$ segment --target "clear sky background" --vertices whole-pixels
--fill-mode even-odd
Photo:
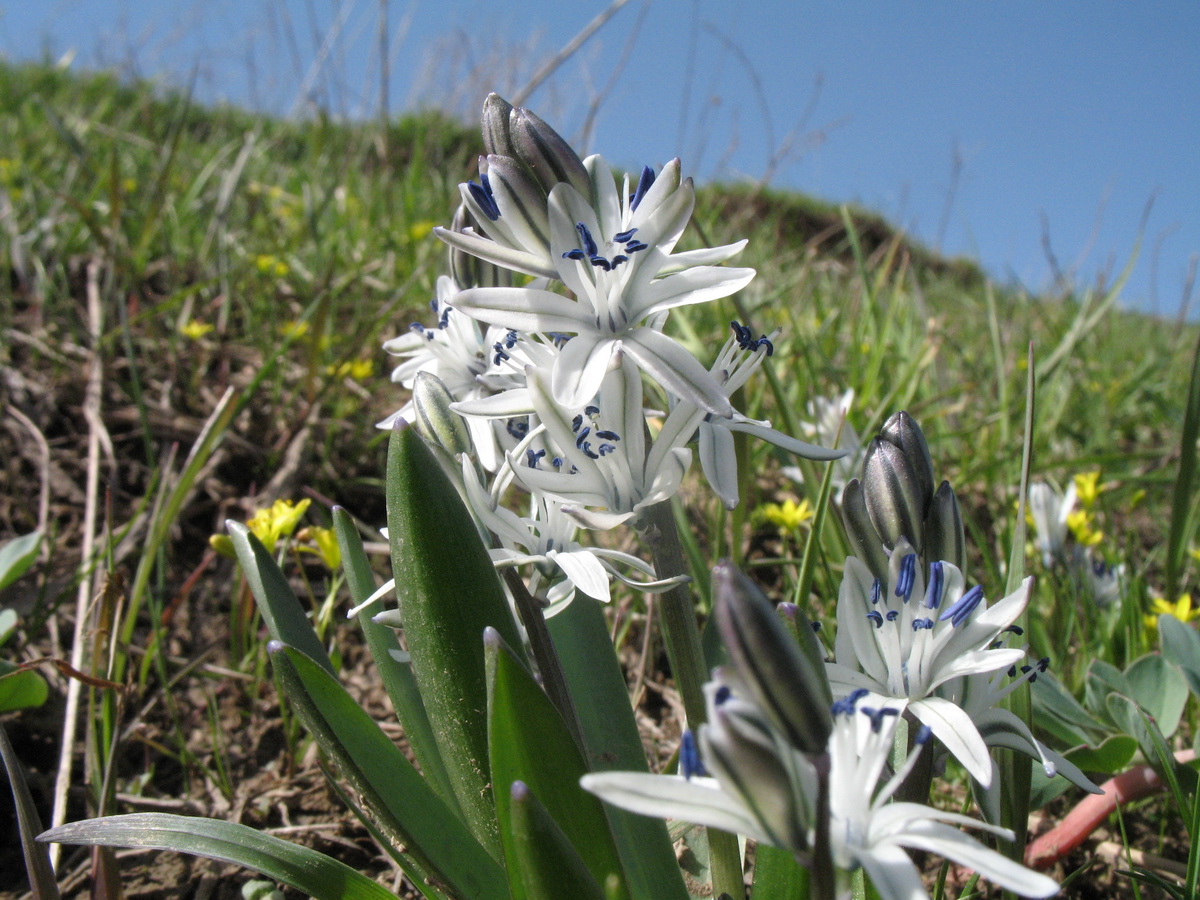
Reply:
[[[564,133],[621,166],[659,165],[676,154],[699,180],[763,179],[835,202],[856,202],[878,211],[931,247],[976,258],[994,278],[1039,291],[1055,289],[1057,269],[1083,287],[1116,277],[1135,247],[1148,203],[1139,259],[1123,298],[1124,305],[1167,315],[1177,314],[1200,248],[1200,4],[1193,0],[1007,0],[993,3],[764,0],[630,0],[525,102]],[[222,99],[280,114],[306,114],[318,106],[342,116],[377,116],[384,96],[393,114],[425,104],[471,117],[490,88],[512,96],[609,2],[429,0],[0,0],[0,53],[10,59],[72,58],[73,67],[104,67],[194,88],[202,100]]]

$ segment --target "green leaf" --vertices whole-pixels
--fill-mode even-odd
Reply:
[[[428,881],[448,886],[458,896],[483,900],[506,900],[504,870],[471,835],[462,821],[440,800],[400,750],[334,678],[304,654],[274,642],[269,649],[279,682],[302,721],[358,796],[379,829],[390,840],[394,854],[419,885]]]
[[[1191,375],[1181,434],[1179,468],[1172,494],[1171,513],[1166,552],[1166,573],[1164,591],[1166,597],[1173,599],[1179,595],[1178,587],[1184,571],[1184,563],[1191,530],[1188,526],[1196,484],[1198,464],[1197,441],[1200,436],[1200,340],[1193,355]]]
[[[1180,667],[1192,692],[1200,698],[1200,633],[1171,615],[1161,615],[1158,620],[1158,630],[1163,656]]]
[[[254,534],[242,523],[227,521],[227,526],[238,560],[272,638],[298,650],[319,664],[332,675],[335,670],[304,609],[273,558]]]
[[[41,706],[46,702],[49,693],[47,684],[40,674],[30,669],[22,670],[10,663],[0,660],[0,713],[21,709]]]
[[[35,835],[42,830],[37,810],[25,780],[21,765],[8,739],[2,724],[0,724],[0,758],[9,778],[16,810],[16,821],[33,900],[59,900],[60,895],[46,846],[36,843]]]
[[[605,900],[605,893],[575,848],[551,815],[526,785],[517,780],[508,791],[496,791],[510,795],[506,804],[507,831],[511,836],[510,875],[513,879],[513,896],[537,900]]]
[[[1170,737],[1178,727],[1188,696],[1188,685],[1179,668],[1159,654],[1152,653],[1135,660],[1124,672],[1129,688],[1129,696],[1148,714],[1152,716],[1164,736]]]
[[[649,771],[626,685],[611,639],[601,604],[587,597],[577,597],[567,608],[546,622],[557,649],[580,720],[589,771]],[[607,813],[628,881],[631,895],[654,900],[687,900],[687,894],[665,822],[608,806]]]
[[[521,782],[533,791],[570,846],[574,847],[598,884],[606,884],[614,874],[624,883],[621,864],[600,800],[580,787],[580,778],[589,770],[563,719],[534,678],[493,630],[487,631],[484,639],[488,676],[488,724],[490,757],[498,820],[503,824],[518,815],[510,808],[514,783]],[[517,835],[500,829],[515,899],[526,875],[513,869],[522,852],[516,847]],[[623,885],[617,897],[629,897]]]
[[[481,638],[486,627],[494,627],[511,647],[521,647],[519,634],[501,585],[470,514],[434,456],[413,428],[401,427],[392,432],[387,463],[387,512],[393,571],[406,642],[412,661],[412,669],[458,802],[473,833],[497,859],[501,853],[488,761],[486,680]]]
[[[1030,688],[1034,711],[1034,719],[1038,727],[1052,734],[1067,746],[1093,743],[1110,729],[1091,715],[1050,672],[1040,674]]]
[[[755,855],[754,877],[752,897],[756,900],[809,900],[809,872],[797,862],[791,852],[769,845],[758,845]]]
[[[180,852],[244,866],[320,900],[396,900],[396,895],[353,869],[313,849],[285,841],[240,824],[199,817],[189,817],[160,813],[140,813],[87,820],[64,825],[41,834],[37,840],[71,844],[147,848]]]
[[[4,589],[26,572],[35,562],[40,546],[42,534],[39,530],[29,534],[15,538],[0,546],[0,590]]]
[[[1129,734],[1119,734],[1108,737],[1096,747],[1082,746],[1073,748],[1062,755],[1085,772],[1113,774],[1122,770],[1129,764],[1138,748],[1138,741]]]
[[[410,665],[397,659],[393,654],[401,649],[393,629],[373,622],[372,617],[383,610],[383,600],[377,600],[360,611],[357,618],[378,673],[424,776],[443,800],[458,811],[458,805]],[[375,592],[375,578],[368,561],[359,535],[349,514],[340,507],[333,507],[333,523],[353,604],[358,607]]]
[[[1089,666],[1085,682],[1085,692],[1084,703],[1089,710],[1110,726],[1121,727],[1119,723],[1113,719],[1108,704],[1108,696],[1114,692],[1128,696],[1132,693],[1132,689],[1124,675],[1118,668],[1101,659],[1094,659]]]

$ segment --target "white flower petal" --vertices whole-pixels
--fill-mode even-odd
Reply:
[[[730,416],[733,411],[723,388],[713,377],[691,354],[675,341],[660,332],[644,327],[630,332],[623,342],[623,348],[639,367],[676,396],[719,416]]]
[[[733,438],[728,429],[701,422],[698,430],[700,459],[702,470],[710,486],[727,509],[731,510],[737,507],[739,501],[736,458]]]
[[[728,296],[742,289],[754,278],[756,273],[754,269],[745,268],[701,266],[692,268],[656,279],[635,292],[633,297],[626,304],[630,320],[635,322],[659,312],[681,306],[698,304]]]
[[[954,703],[936,696],[912,701],[909,706],[915,716],[926,725],[976,781],[987,787],[991,780],[991,762],[986,744],[971,718]]]
[[[510,248],[489,239],[473,233],[463,233],[436,226],[433,231],[436,236],[447,244],[495,265],[533,276],[552,278],[557,277],[557,270],[549,259],[526,251]]]
[[[552,292],[527,288],[495,288],[472,288],[459,293],[454,300],[455,308],[476,319],[520,332],[559,332],[571,333],[590,329],[590,318],[577,302]]]
[[[551,551],[547,555],[566,575],[579,590],[590,597],[608,603],[611,599],[608,575],[601,563],[592,552],[583,549],[572,551]]]
[[[555,362],[552,374],[551,388],[554,398],[563,405],[570,408],[579,408],[591,401],[599,391],[606,372],[620,343],[595,332],[587,332],[579,334],[567,341]]]
[[[1060,887],[1053,879],[1032,870],[988,848],[972,837],[942,823],[924,820],[894,838],[897,842],[909,847],[932,852],[975,871],[988,880],[1023,897],[1044,898],[1058,893]]]

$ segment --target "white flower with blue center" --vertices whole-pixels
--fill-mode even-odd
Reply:
[[[979,586],[967,589],[960,569],[944,561],[931,562],[928,583],[910,544],[903,538],[892,551],[887,582],[873,576],[867,566],[854,556],[847,559],[837,610],[836,661],[826,668],[835,697],[866,689],[882,705],[911,713],[934,734],[975,780],[985,787],[992,783],[992,766],[987,746],[971,716],[953,701],[938,694],[939,687],[954,679],[1008,669],[1024,660],[1025,651],[995,645],[998,638],[1020,616],[1028,603],[1032,580],[1027,577],[1016,591],[989,607]]]
[[[691,179],[680,181],[678,160],[670,163],[656,179],[648,170],[631,193],[628,178],[620,195],[602,159],[593,156],[585,162],[593,182],[595,205],[568,182],[559,183],[550,191],[548,203],[552,271],[573,297],[537,288],[471,288],[456,296],[455,307],[482,321],[519,332],[570,335],[550,375],[554,398],[565,407],[581,407],[596,395],[606,373],[623,353],[668,391],[720,416],[733,415],[727,396],[710,374],[688,351],[661,331],[667,313],[673,308],[710,301],[736,293],[754,277],[754,269],[721,267],[710,263],[728,258],[744,244],[672,255],[695,204]],[[442,240],[503,266],[507,257],[488,252],[488,242],[457,233],[438,231]]]

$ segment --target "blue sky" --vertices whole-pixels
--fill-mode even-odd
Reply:
[[[581,136],[592,102],[599,100],[587,146],[620,166],[658,165],[676,154],[699,180],[771,177],[773,184],[876,209],[932,247],[977,258],[994,277],[1041,291],[1055,284],[1046,241],[1060,269],[1085,286],[1120,271],[1135,246],[1146,205],[1153,200],[1124,304],[1170,316],[1177,312],[1200,241],[1200,6],[1192,0],[1140,3],[1105,0],[1008,0],[994,3],[764,0],[631,0],[527,101],[567,136]],[[201,99],[226,99],[283,114],[304,112],[317,104],[344,116],[378,115],[380,100],[380,10],[387,6],[389,106],[394,113],[424,103],[470,115],[489,88],[512,94],[609,3],[533,1],[503,5],[479,0],[47,0],[31,2],[0,1],[0,52],[11,59],[72,56],[74,67],[106,66],[183,85],[193,76]]]

